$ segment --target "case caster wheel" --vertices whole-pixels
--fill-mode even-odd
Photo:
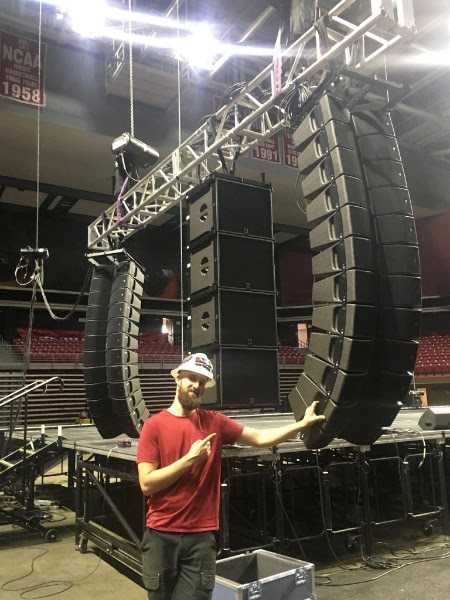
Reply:
[[[81,536],[77,545],[76,546],[76,550],[77,550],[82,554],[83,554],[87,553],[88,545],[88,541],[85,537]]]
[[[358,538],[355,536],[347,536],[346,540],[345,541],[345,547],[349,552],[354,551],[358,544]]]
[[[424,531],[425,536],[429,537],[430,536],[434,533],[434,527],[433,523],[426,523],[423,528],[423,533]]]
[[[44,533],[44,537],[45,541],[49,542],[53,542],[56,541],[57,537],[57,533],[55,529],[49,529]]]

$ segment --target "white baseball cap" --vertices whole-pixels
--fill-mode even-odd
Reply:
[[[195,373],[206,377],[208,381],[206,382],[205,387],[209,388],[215,385],[213,366],[207,355],[203,353],[195,353],[186,356],[178,366],[171,371],[171,375],[176,378],[179,372],[184,371]]]

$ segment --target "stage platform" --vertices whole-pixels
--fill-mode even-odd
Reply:
[[[80,453],[93,453],[130,461],[135,461],[137,440],[122,435],[112,439],[102,439],[95,426],[80,425],[80,426],[63,427],[62,446],[68,450],[73,450]],[[399,414],[387,432],[380,437],[375,444],[388,444],[400,442],[442,439],[443,443],[450,434],[450,430],[424,431],[419,428],[418,422],[425,409],[403,409]],[[247,426],[262,429],[274,428],[292,423],[294,418],[292,413],[276,413],[260,415],[242,414],[229,416]],[[225,458],[269,455],[273,453],[273,448],[256,448],[237,445],[223,447],[221,455]],[[282,454],[286,453],[306,451],[304,443],[300,440],[290,440],[280,444],[276,448],[278,453]],[[345,440],[335,439],[327,448],[346,448],[354,446]],[[47,430],[49,439],[56,439],[56,430],[51,429]],[[130,447],[122,447],[121,442],[132,443]]]
[[[320,451],[308,450],[301,440],[287,441],[274,447],[256,448],[237,445],[222,447],[222,465],[219,542],[223,552],[229,555],[261,547],[280,549],[306,543],[326,548],[328,543],[353,544],[356,539],[367,555],[371,554],[382,531],[398,527],[422,527],[424,532],[438,527],[445,532],[450,532],[447,483],[450,479],[450,430],[422,431],[417,424],[425,409],[402,409],[392,425],[372,446],[357,446],[339,438]],[[122,567],[129,577],[139,579],[141,574],[141,539],[145,521],[146,503],[138,484],[135,463],[137,440],[123,435],[107,440],[101,438],[96,427],[88,425],[63,426],[60,439],[56,427],[46,427],[46,441],[56,441],[68,455],[68,487],[72,489],[76,518],[75,544],[82,553],[90,542]],[[276,428],[293,422],[293,413],[239,414],[228,415],[246,426],[262,429]],[[36,428],[28,433],[35,440],[41,433]]]

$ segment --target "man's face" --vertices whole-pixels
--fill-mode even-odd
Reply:
[[[187,410],[193,410],[199,407],[201,403],[201,399],[203,395],[207,378],[201,375],[185,371],[180,371],[178,375],[177,382],[178,398],[182,406]]]

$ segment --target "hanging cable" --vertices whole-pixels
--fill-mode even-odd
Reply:
[[[184,293],[183,270],[183,202],[180,198],[179,207],[180,237],[180,300],[181,322],[181,360],[184,356]],[[180,149],[180,154],[178,158],[180,167],[181,155],[181,63],[179,54],[177,54],[177,71],[178,105],[178,146]],[[179,43],[180,35],[180,25],[179,0],[176,0],[177,35],[177,40]],[[179,191],[181,194],[181,182],[178,182],[179,187]]]
[[[133,12],[132,4],[132,0],[128,0],[128,7],[129,19],[128,23],[129,43],[129,77],[130,99],[130,133],[133,138],[134,136],[134,85],[133,62],[133,53],[132,32]]]
[[[26,285],[33,283],[31,298],[29,308],[27,333],[24,348],[24,364],[22,378],[22,385],[26,384],[27,375],[29,370],[31,359],[32,334],[34,319],[34,315],[37,287],[37,282],[35,278],[36,271],[30,274],[29,265],[22,256],[15,270],[16,281],[21,285]],[[24,429],[23,438],[24,454],[25,456],[27,428],[28,396],[19,399],[16,406],[14,402],[12,402],[9,409],[9,421],[8,436],[1,449],[2,455],[7,453],[23,406],[24,406],[24,416],[23,421]],[[38,248],[39,240],[39,207],[40,185],[40,116],[41,118],[40,105],[41,99],[40,97],[37,107],[36,127],[37,131],[36,166],[36,212],[35,235],[35,247]],[[38,89],[41,90],[41,77],[42,73],[41,69],[42,33],[42,0],[39,2],[38,25]]]

